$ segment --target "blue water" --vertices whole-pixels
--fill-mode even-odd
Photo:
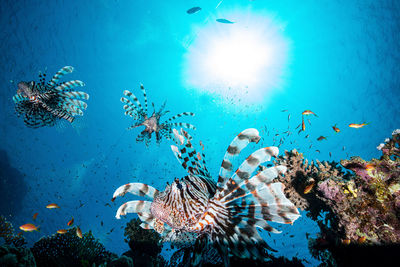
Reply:
[[[149,148],[135,140],[139,130],[125,131],[133,122],[123,114],[122,104],[119,99],[126,88],[141,97],[139,86],[142,82],[147,90],[148,99],[158,107],[166,100],[171,114],[189,111],[196,113],[195,117],[182,120],[196,125],[197,130],[190,133],[204,143],[209,171],[216,178],[226,148],[235,135],[247,128],[258,128],[264,138],[262,143],[246,150],[246,156],[262,145],[272,145],[274,131],[286,131],[289,124],[294,133],[280,148],[281,152],[296,148],[309,159],[336,160],[357,156],[367,159],[380,156],[376,147],[400,125],[400,76],[399,59],[400,1],[354,0],[318,0],[292,1],[286,0],[224,1],[215,9],[219,1],[150,1],[146,0],[126,1],[0,1],[0,140],[1,160],[19,173],[15,182],[11,180],[1,186],[11,190],[6,199],[1,195],[2,210],[16,227],[30,221],[36,211],[41,231],[25,234],[31,246],[40,236],[52,234],[73,216],[84,232],[91,230],[109,250],[119,254],[130,249],[123,239],[123,227],[133,216],[119,220],[114,217],[117,208],[123,201],[107,206],[117,186],[130,182],[143,182],[163,190],[167,181],[186,175],[170,151],[171,141],[164,140],[159,146],[154,141]],[[288,43],[287,58],[279,85],[272,88],[260,88],[269,92],[255,101],[243,91],[232,100],[189,85],[185,76],[189,51],[194,47],[202,29],[216,23],[214,18],[228,14],[239,14],[242,10],[248,16],[267,16],[282,26],[279,33]],[[12,99],[19,81],[36,80],[40,69],[50,76],[67,64],[76,69],[63,80],[79,79],[86,83],[84,90],[90,94],[87,111],[76,127],[29,129],[16,115]],[[317,263],[308,253],[305,232],[316,234],[316,226],[304,214],[293,226],[280,227],[284,233],[266,238],[268,243],[279,251],[277,255],[306,259],[313,265]],[[293,129],[301,122],[301,112],[307,109],[314,111],[319,118],[308,116],[311,126],[306,120],[308,139]],[[188,15],[185,10],[197,5],[203,8],[199,13]],[[371,123],[362,129],[348,128],[348,123]],[[44,206],[54,201],[62,208],[48,211]],[[11,197],[15,203],[16,210],[7,209]],[[342,132],[336,134],[330,127],[336,123]],[[231,25],[217,25],[221,27],[240,25],[240,20]],[[322,135],[328,139],[320,142],[315,139]],[[26,188],[20,186],[20,180],[24,181]]]

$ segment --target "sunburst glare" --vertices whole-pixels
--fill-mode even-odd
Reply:
[[[184,74],[186,86],[222,96],[235,102],[239,99],[245,102],[259,103],[270,93],[274,90],[282,87],[288,56],[288,40],[282,35],[284,27],[264,14],[233,12],[228,13],[224,12],[225,17],[230,19],[235,23],[229,24],[216,22],[215,18],[209,18],[206,24],[195,29],[193,43],[189,46],[185,57]]]

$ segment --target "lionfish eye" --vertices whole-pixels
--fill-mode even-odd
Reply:
[[[180,190],[183,188],[181,183],[180,183],[178,179],[175,180],[177,188]]]

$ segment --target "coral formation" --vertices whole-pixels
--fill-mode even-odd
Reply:
[[[135,266],[163,266],[165,261],[159,254],[161,252],[162,246],[160,235],[156,232],[152,230],[146,230],[140,227],[141,221],[138,219],[133,219],[129,222],[128,222],[125,228],[124,236],[126,237],[125,241],[129,244],[130,249],[132,250],[124,254],[125,255],[133,258]]]
[[[92,266],[93,264],[98,265],[108,262],[117,257],[116,255],[107,251],[103,245],[96,239],[90,231],[84,234],[82,238],[79,238],[76,234],[76,227],[69,230],[66,234],[56,234],[47,237],[43,237],[37,241],[31,249],[36,261],[37,266]]]
[[[35,267],[36,265],[35,260],[30,250],[26,248],[17,248],[10,246],[5,245],[7,246],[1,246],[0,249],[0,266],[14,266]]]
[[[386,139],[384,144],[379,145],[378,149],[382,151],[382,157],[366,161],[358,157],[354,157],[348,160],[343,160],[339,163],[348,171],[343,170],[336,162],[321,162],[317,161],[309,163],[302,154],[294,150],[276,159],[276,164],[287,166],[290,171],[280,179],[285,186],[285,193],[291,201],[304,210],[308,211],[307,215],[317,222],[321,229],[321,236],[315,240],[310,240],[310,246],[322,250],[327,248],[337,255],[344,255],[338,247],[350,245],[352,250],[357,251],[359,246],[383,246],[391,248],[400,241],[400,130],[395,130],[390,138]]]
[[[26,243],[24,236],[20,233],[16,235],[14,233],[14,229],[12,225],[4,216],[0,216],[0,237],[2,237],[3,238],[6,245],[12,245],[15,247],[21,247],[25,245]]]

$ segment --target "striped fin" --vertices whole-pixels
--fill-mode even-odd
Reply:
[[[123,93],[124,95],[128,97],[134,101],[135,105],[132,106],[138,107],[137,108],[138,111],[143,111],[142,105],[141,104],[138,99],[134,94],[127,90],[126,89]],[[129,104],[129,102],[133,104],[130,100],[127,104]],[[121,100],[123,103],[122,99],[121,97]],[[125,97],[124,99],[126,99]],[[124,103],[126,103],[125,101]]]
[[[13,96],[13,99],[14,103],[18,103],[24,101],[29,101],[29,98],[27,97],[25,97],[19,94],[17,94]]]
[[[142,229],[149,230],[154,229],[152,225],[145,223],[141,223],[140,226]]]
[[[230,177],[232,172],[232,161],[241,151],[243,149],[251,142],[259,143],[258,142],[260,139],[259,133],[255,128],[250,128],[243,131],[237,136],[234,139],[229,146],[226,152],[220,169],[217,187],[222,188],[226,182]]]
[[[74,119],[75,118],[63,110],[57,109],[52,108],[47,105],[46,103],[42,102],[40,102],[41,106],[49,112],[56,117],[61,118],[59,119],[64,119],[72,123]]]
[[[58,84],[59,79],[66,74],[71,73],[72,73],[74,68],[71,66],[66,66],[64,67],[58,71],[48,83],[47,86],[50,88],[54,87],[57,82]]]
[[[254,171],[260,164],[265,162],[270,161],[272,156],[277,156],[280,150],[276,147],[265,147],[267,148],[262,148],[256,151],[249,156],[240,166],[236,171],[233,176],[229,179],[223,187],[223,190],[220,190],[218,197],[223,198],[235,191],[232,188],[241,188],[237,185],[249,179]]]
[[[67,91],[73,89],[75,87],[81,86],[85,86],[84,82],[83,82],[79,80],[70,80],[72,81],[65,82],[59,85],[54,88],[54,91],[57,91],[61,92],[67,90]]]
[[[147,115],[148,110],[148,106],[147,95],[144,87],[143,84],[140,84],[140,88],[142,91],[144,99],[144,103],[145,109],[144,107],[144,111]]]
[[[152,213],[150,212],[151,204],[153,202],[145,201],[139,201],[135,200],[137,201],[130,201],[125,203],[119,207],[116,214],[116,218],[119,219],[122,217],[120,216],[124,216],[129,213]]]
[[[72,115],[76,115],[83,116],[83,111],[74,105],[71,105],[73,104],[67,102],[63,102],[61,108],[64,109],[64,110]]]
[[[82,109],[86,109],[87,107],[87,103],[83,102],[82,100],[67,98],[63,98],[63,101],[71,104],[76,106],[77,107]]]
[[[159,194],[158,190],[146,184],[140,183],[129,183],[122,186],[121,186],[114,192],[112,200],[113,201],[117,198],[115,197],[123,196],[127,193],[129,193],[140,196],[145,197],[151,198],[152,199]]]
[[[188,123],[185,123],[180,122],[176,123],[170,123],[169,125],[172,127],[182,127],[194,130],[196,130],[196,127]]]
[[[89,95],[87,93],[80,91],[69,91],[71,92],[66,92],[58,93],[58,95],[62,97],[69,98],[82,99],[87,100],[89,99]]]
[[[178,114],[170,118],[163,123],[168,123],[178,118],[185,116],[194,116],[195,114],[191,112],[185,112]]]
[[[152,227],[153,227],[154,223],[154,217],[151,212],[144,212],[142,213],[141,212],[137,213],[137,214],[139,218],[143,223],[147,224]]]

